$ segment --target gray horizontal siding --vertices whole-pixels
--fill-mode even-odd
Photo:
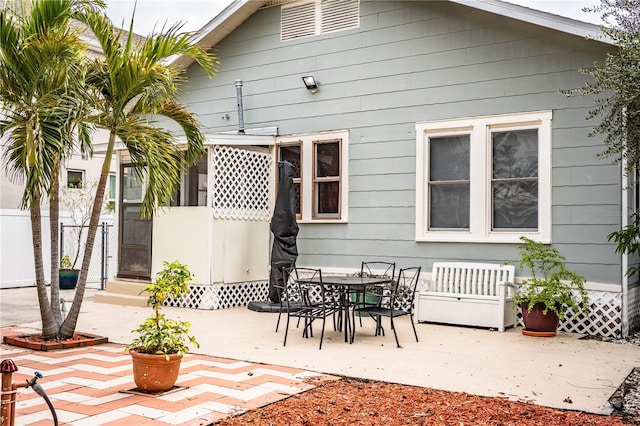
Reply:
[[[601,204],[595,205],[554,205],[552,209],[552,216],[556,231],[555,236],[557,232],[565,226],[574,225],[585,225],[589,226],[596,225],[604,225],[607,229],[612,230],[619,227],[621,223],[621,213],[619,204],[609,204],[611,205]],[[582,230],[588,232],[588,228]]]
[[[553,187],[552,240],[574,268],[592,281],[620,282],[620,260],[605,237],[620,226],[620,198],[619,167],[596,157],[603,149],[601,138],[588,136],[592,124],[584,120],[593,98],[566,98],[559,90],[580,87],[588,78],[577,70],[603,58],[605,51],[601,44],[447,2],[362,1],[360,28],[280,43],[278,6],[259,11],[215,47],[221,61],[219,74],[211,80],[194,66],[189,71],[188,95],[184,99],[211,133],[237,129],[235,79],[242,79],[245,127],[278,126],[281,135],[339,129],[350,130],[349,224],[301,224],[299,236],[300,264],[357,268],[363,259],[395,258],[404,266],[415,264],[429,268],[434,260],[448,260],[500,262],[517,256],[516,244],[415,243],[415,123],[419,121],[553,109],[552,183]],[[304,90],[300,77],[311,73],[322,83],[316,96]]]

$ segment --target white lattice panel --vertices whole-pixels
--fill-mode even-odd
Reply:
[[[209,310],[230,308],[240,306],[246,306],[252,301],[263,301],[268,299],[268,281],[257,281],[255,282],[233,283],[232,284],[194,285],[190,286],[190,293],[179,300],[169,299],[165,302],[165,306],[179,307],[197,309],[205,309]]]
[[[214,217],[226,219],[259,220],[267,220],[271,219],[270,202],[270,175],[272,168],[272,158],[269,152],[223,146],[216,146],[213,152],[210,179],[210,184],[213,189],[213,197],[212,204]]]
[[[588,316],[581,314],[576,315],[571,309],[566,315],[565,319],[561,321],[558,330],[561,331],[605,337],[618,338],[622,337],[622,318],[621,297],[621,293],[614,293],[593,291],[589,291],[590,311]],[[518,325],[523,326],[521,313],[518,308]]]

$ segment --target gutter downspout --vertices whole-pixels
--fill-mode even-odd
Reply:
[[[628,296],[629,278],[627,274],[629,263],[629,255],[623,252],[621,254],[622,281],[621,316],[622,314],[621,329],[622,337],[625,338],[629,335],[628,309]],[[627,164],[626,157],[623,157],[621,164],[621,182],[622,186],[621,201],[621,229],[624,229],[629,224],[628,211],[628,189],[629,180],[626,172],[625,172]]]
[[[238,134],[245,134],[244,122],[243,109],[242,88],[243,84],[242,80],[236,80],[235,82],[237,102],[238,118],[238,126],[239,124]]]

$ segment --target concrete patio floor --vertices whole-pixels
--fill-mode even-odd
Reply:
[[[290,328],[287,346],[283,347],[284,329],[275,334],[277,314],[254,312],[242,307],[222,310],[196,310],[177,308],[164,308],[168,317],[190,321],[193,331],[201,345],[194,353],[251,362],[283,366],[316,372],[464,392],[478,395],[503,397],[545,406],[601,414],[610,414],[612,410],[608,400],[632,369],[640,364],[640,349],[636,346],[580,339],[581,335],[561,333],[552,338],[538,338],[521,335],[520,328],[508,329],[504,334],[491,330],[430,324],[417,324],[419,342],[415,341],[408,318],[399,319],[396,326],[402,348],[397,348],[389,324],[385,322],[386,336],[374,337],[374,323],[366,318],[363,327],[357,326],[355,343],[344,343],[344,336],[327,324],[323,349],[318,351],[319,327],[314,338],[304,340],[294,323]],[[134,337],[131,331],[150,314],[150,309],[96,303],[85,299],[76,330],[108,337],[110,342],[126,344]],[[20,323],[21,326],[39,328],[41,322]],[[4,311],[6,295],[1,303]]]

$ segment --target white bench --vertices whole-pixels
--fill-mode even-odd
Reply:
[[[511,265],[502,265],[482,263],[436,262],[433,265],[431,279],[426,287],[418,292],[416,304],[417,313],[416,317],[418,322],[433,322],[460,325],[495,328],[502,333],[505,328],[516,324],[517,315],[513,305],[513,299],[516,289],[514,283],[515,267]]]

